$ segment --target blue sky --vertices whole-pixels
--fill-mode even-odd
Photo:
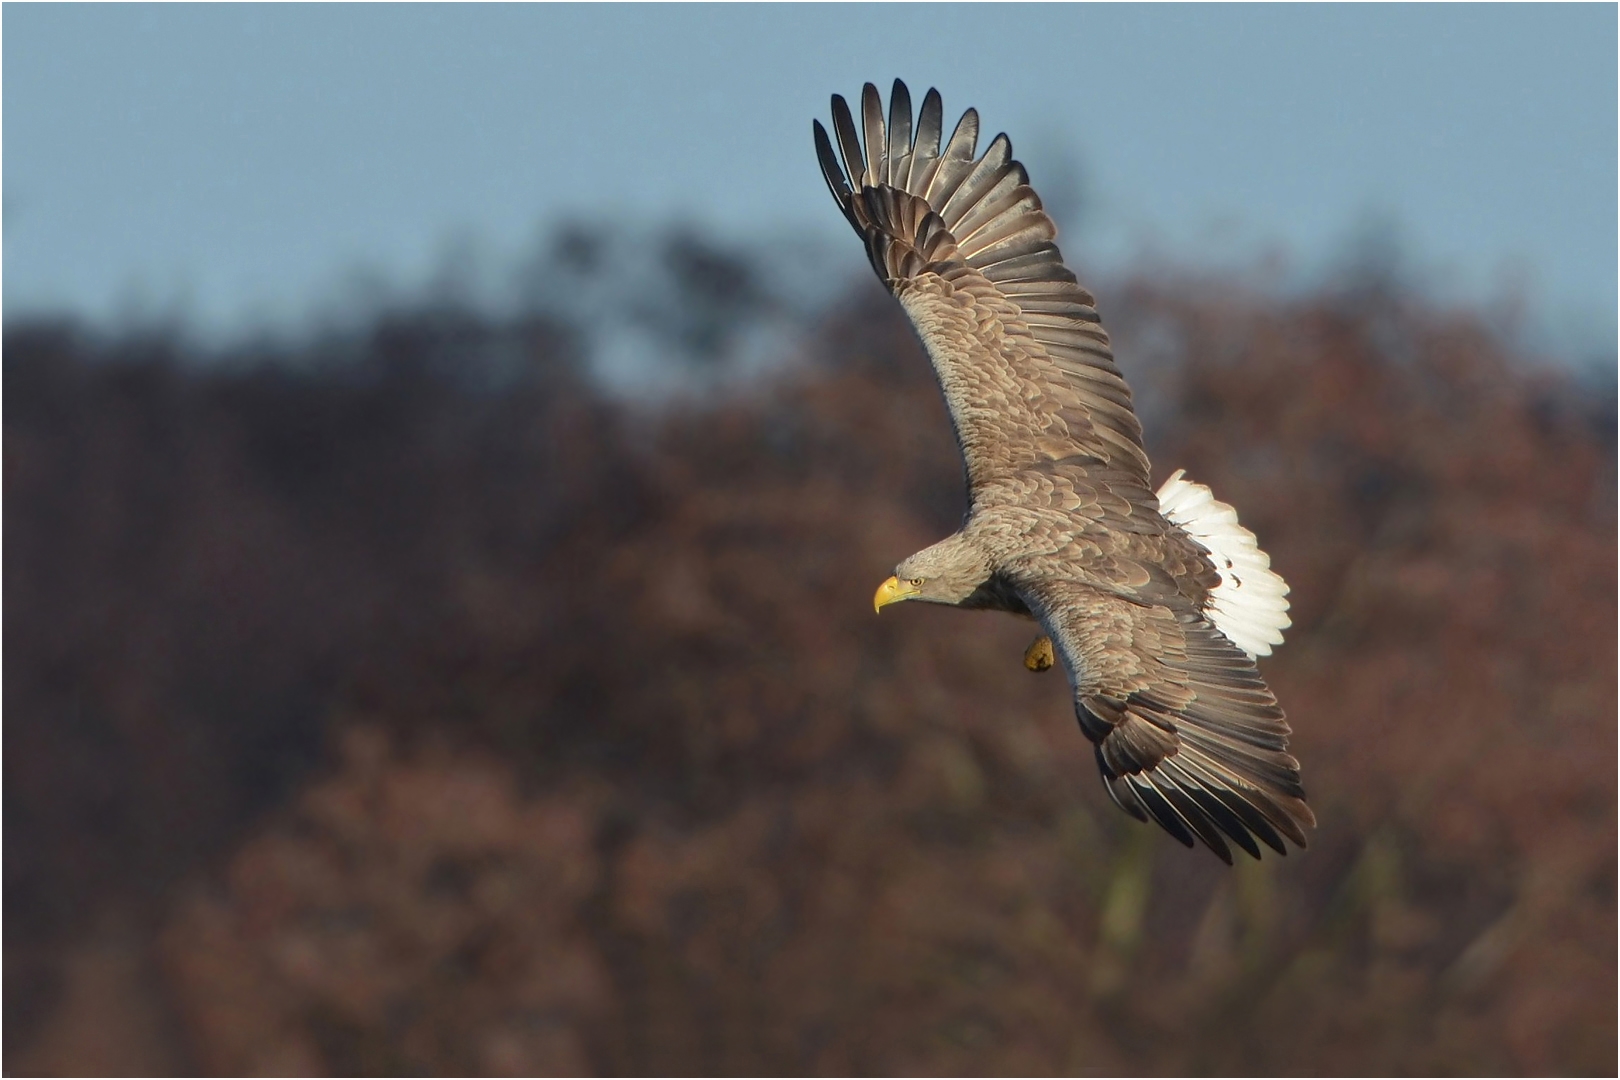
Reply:
[[[1519,288],[1557,347],[1613,349],[1616,301],[1616,7],[1590,6],[606,6],[6,5],[3,15],[4,315],[71,309],[101,319],[162,310],[223,331],[295,323],[364,274],[405,287],[427,280],[456,244],[497,264],[523,256],[559,217],[619,215],[645,225],[675,218],[732,238],[801,235],[841,253],[829,272],[864,273],[860,250],[826,195],[810,146],[810,118],[826,115],[828,95],[903,76],[915,94],[938,85],[950,116],[976,105],[988,132],[1007,130],[1035,185],[1057,208],[1070,261],[1104,275],[1144,259],[1251,266],[1273,251],[1302,279],[1325,271],[1370,227],[1395,231],[1419,275],[1440,295],[1486,302]]]

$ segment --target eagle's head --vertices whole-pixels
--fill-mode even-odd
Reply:
[[[972,596],[991,575],[991,560],[979,545],[958,533],[899,562],[894,574],[880,585],[874,597],[874,608],[879,611],[886,605],[904,600],[919,600],[957,606]]]

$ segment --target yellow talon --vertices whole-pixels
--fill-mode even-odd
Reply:
[[[1054,666],[1055,660],[1054,650],[1050,637],[1046,635],[1041,635],[1033,641],[1024,654],[1024,665],[1030,671],[1036,673],[1043,672]]]

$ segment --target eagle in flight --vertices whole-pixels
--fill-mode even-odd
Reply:
[[[1061,660],[1069,675],[1081,731],[1092,743],[1106,789],[1118,807],[1142,821],[1152,819],[1189,848],[1198,840],[1230,864],[1233,843],[1258,859],[1260,842],[1286,855],[1285,839],[1302,848],[1315,819],[1305,800],[1284,714],[1255,666],[1288,627],[1287,587],[1231,508],[1177,470],[1155,491],[1130,390],[1116,365],[1092,297],[1060,259],[1055,228],[1002,133],[977,157],[978,115],[969,108],[942,146],[942,98],[931,88],[914,121],[908,89],[895,81],[886,118],[875,86],[864,86],[859,129],[843,97],[832,97],[832,136],[816,121],[813,136],[822,171],[839,208],[864,242],[872,266],[913,322],[938,377],[965,465],[969,508],[960,531],[902,560],[876,593],[876,608],[908,599],[1003,611],[1037,619],[1045,632],[1026,651],[1025,665],[1038,672]]]

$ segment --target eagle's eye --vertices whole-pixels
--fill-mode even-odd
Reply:
[[[909,584],[914,587],[920,587],[924,584],[924,579],[919,577],[909,579]]]

